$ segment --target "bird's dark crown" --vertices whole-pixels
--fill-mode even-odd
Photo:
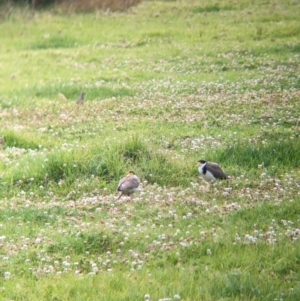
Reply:
[[[197,161],[203,164],[207,162],[206,161],[201,159],[202,160]]]
[[[135,175],[135,172],[133,171],[129,171],[129,174],[131,174]]]

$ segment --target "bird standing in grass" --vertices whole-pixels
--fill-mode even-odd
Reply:
[[[140,186],[140,180],[135,174],[133,171],[130,171],[128,175],[120,180],[118,185],[117,190],[121,192],[120,196],[117,198],[120,199],[122,195],[126,195],[128,196],[134,193],[135,192],[140,191],[139,184]]]
[[[204,160],[199,160],[198,163],[199,163],[198,168],[199,173],[201,174],[202,178],[208,182],[214,182],[219,179],[221,180],[228,179],[227,175],[226,175],[217,163],[209,162],[208,162]]]
[[[81,92],[81,93],[77,100],[76,101],[77,104],[83,104],[84,102],[84,100],[85,92]]]

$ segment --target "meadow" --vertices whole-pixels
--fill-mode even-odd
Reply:
[[[95,301],[177,301],[253,300],[270,301],[298,301],[300,297],[300,40],[299,1],[260,0],[222,1],[195,0],[179,1],[144,1],[124,12],[98,11],[91,13],[64,13],[57,7],[33,12],[27,7],[14,7],[7,13],[3,7],[0,22],[0,136],[5,139],[0,148],[0,299],[4,301]],[[198,172],[196,162],[200,159],[218,162],[230,178],[213,184],[204,182]],[[117,183],[130,170],[134,170],[142,182],[142,192],[118,200]],[[85,104],[77,105],[76,100],[82,90],[86,93]]]

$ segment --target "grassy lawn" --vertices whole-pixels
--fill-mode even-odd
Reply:
[[[84,14],[62,14],[58,8],[35,12],[15,7],[0,23],[0,136],[5,138],[0,147],[0,299],[6,301],[14,300],[47,301],[131,301],[135,300],[172,301],[259,300],[263,301],[300,300],[300,294],[300,63],[300,1],[259,0],[223,1],[173,1],[145,1],[123,13],[99,12]],[[203,182],[196,168],[199,158],[218,162],[229,176],[230,180],[210,184]],[[142,192],[118,200],[117,181],[132,169],[142,180]],[[86,93],[85,103],[77,106],[76,101],[82,90]]]

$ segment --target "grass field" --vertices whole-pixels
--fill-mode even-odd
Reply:
[[[263,301],[300,300],[300,53],[300,2],[292,0],[179,1],[145,1],[123,13],[101,12],[86,14],[62,14],[58,8],[35,12],[15,7],[0,22],[0,137],[4,137],[4,143],[0,144],[0,296],[3,301],[20,300],[41,301],[132,301],[136,300],[171,301],[259,300]],[[199,158],[218,162],[229,176],[230,180],[210,184],[203,182],[196,168]],[[130,197],[118,198],[117,188],[118,180],[133,169],[142,180],[142,191]],[[75,103],[81,91],[86,92],[86,101],[82,106]]]

